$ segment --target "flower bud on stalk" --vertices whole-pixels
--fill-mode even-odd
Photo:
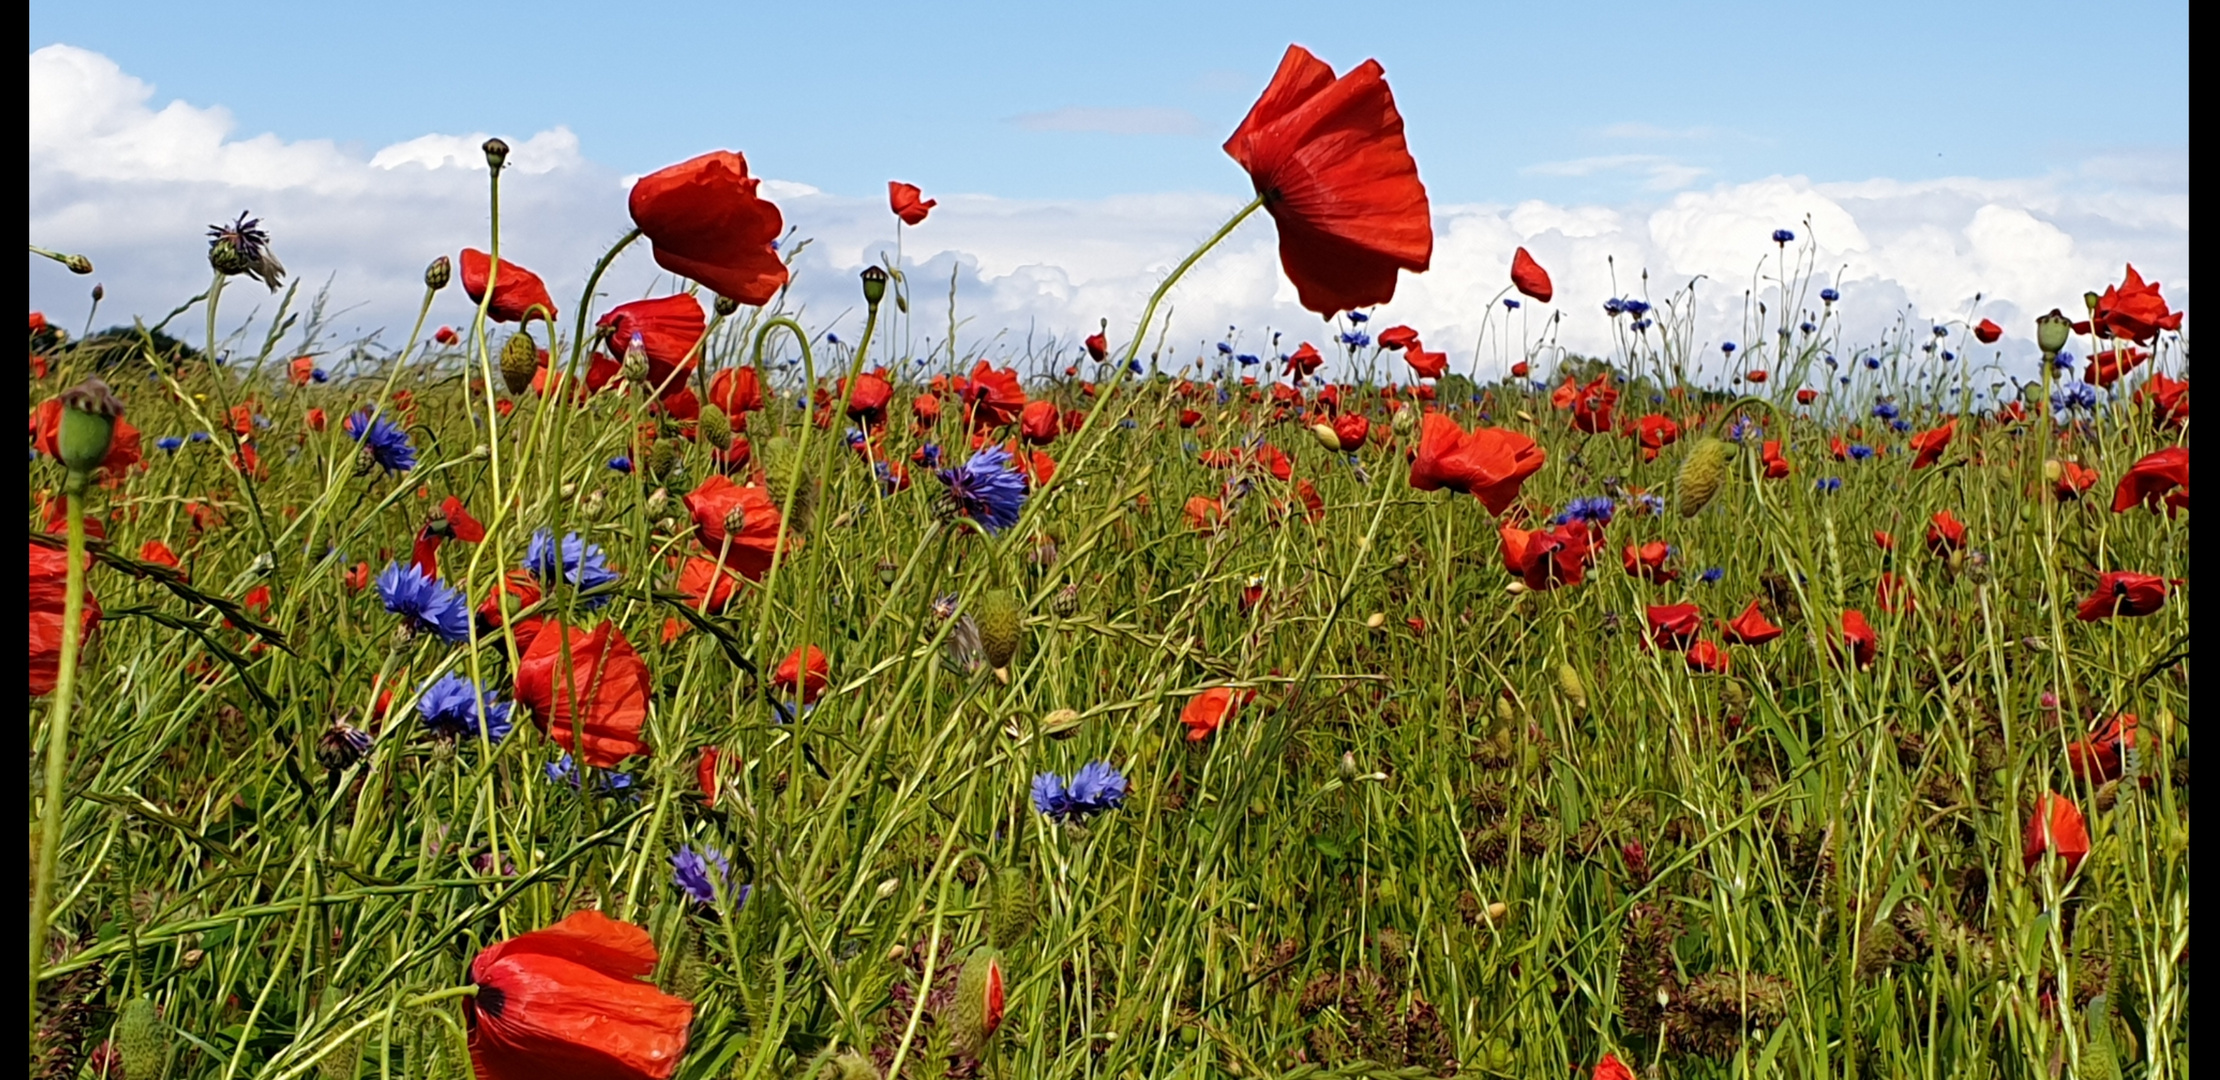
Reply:
[[[442,290],[450,283],[452,276],[452,262],[448,256],[442,255],[437,257],[427,266],[424,277],[424,281],[428,289],[435,292]]]
[[[981,948],[966,961],[958,978],[955,999],[948,1014],[957,1052],[976,1057],[983,1051],[1002,1020],[1005,1006],[1003,977],[998,959],[992,950]]]
[[[868,266],[861,272],[862,290],[868,305],[875,307],[883,300],[890,275],[882,268],[877,266]]]
[[[1018,600],[1011,590],[994,588],[981,595],[976,613],[981,645],[989,666],[1006,680],[1006,671],[1019,649],[1023,639],[1023,614]]]
[[[2039,347],[2047,360],[2055,356],[2067,345],[2072,329],[2072,321],[2056,308],[2037,319],[2037,339]]]
[[[702,406],[698,421],[698,430],[702,438],[718,450],[727,450],[732,444],[734,435],[729,416],[717,405],[713,403]]]
[[[730,317],[738,311],[740,305],[738,301],[730,297],[719,295],[714,298],[713,306],[714,312],[721,317]]]
[[[63,411],[59,427],[58,449],[60,458],[68,471],[68,484],[71,491],[81,491],[104,460],[112,443],[115,422],[124,412],[123,404],[100,378],[90,377],[60,395]]]
[[[88,275],[92,273],[94,268],[90,259],[82,254],[68,254],[62,261],[66,268],[76,275]]]
[[[144,996],[131,1000],[119,1013],[115,1029],[114,1046],[120,1058],[121,1073],[128,1080],[153,1080],[162,1075],[169,1055],[169,1030],[152,999]]]
[[[512,395],[522,394],[529,389],[538,366],[538,352],[536,344],[527,331],[520,329],[504,343],[500,361],[500,368],[505,386]]]
[[[498,137],[486,139],[482,146],[489,168],[497,173],[503,168],[510,149],[507,143]]]
[[[1729,473],[1729,463],[1735,452],[1735,444],[1707,435],[1696,442],[1684,459],[1678,477],[1679,510],[1683,517],[1694,517],[1722,490]]]

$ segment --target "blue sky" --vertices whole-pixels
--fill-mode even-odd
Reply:
[[[860,196],[902,177],[935,191],[1021,198],[1092,198],[1137,191],[1240,191],[1244,179],[1216,148],[1262,85],[1287,41],[1303,42],[1341,70],[1369,56],[1382,60],[1406,117],[1423,175],[1438,202],[1655,201],[1661,191],[1783,174],[1833,180],[2048,176],[2105,153],[2187,152],[2187,4],[2178,2],[1984,5],[1888,1],[1847,4],[1279,3],[956,4],[834,3],[491,4],[111,3],[34,1],[29,16],[30,49],[58,42],[98,51],[169,98],[230,109],[242,134],[330,140],[366,151],[433,131],[529,133],[567,125],[592,159],[633,174],[718,146],[744,150],[760,172]]]

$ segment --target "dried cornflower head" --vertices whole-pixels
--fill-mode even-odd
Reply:
[[[210,239],[209,258],[211,267],[224,276],[247,275],[263,283],[274,293],[282,283],[286,270],[270,250],[270,237],[247,212],[242,212],[234,223],[211,225],[207,231]]]

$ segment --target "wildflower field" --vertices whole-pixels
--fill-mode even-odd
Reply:
[[[490,231],[430,260],[424,297],[465,289],[475,320],[409,329],[399,348],[335,341],[280,262],[285,223],[241,215],[210,230],[208,292],[102,330],[59,311],[29,317],[30,1075],[154,1078],[1290,1077],[2161,1077],[2188,1073],[2188,355],[2182,314],[2132,268],[2032,325],[2001,327],[1976,311],[1853,342],[1800,222],[1749,239],[1757,289],[1742,327],[1697,326],[1690,292],[1561,298],[1527,252],[1473,291],[1498,328],[1479,354],[1390,321],[1396,280],[1430,263],[1430,209],[1377,63],[1339,74],[1295,47],[1227,147],[1258,197],[1098,335],[991,354],[962,346],[960,306],[890,262],[860,277],[868,325],[848,342],[784,303],[798,235],[731,151],[678,163],[633,185],[631,231],[597,265],[541,275],[502,259],[499,207],[506,146],[488,142]],[[1322,324],[1168,345],[1162,310],[1183,274],[1234,228],[1278,230],[1283,272]],[[620,258],[668,271],[653,295],[617,303],[596,282]],[[1618,350],[1578,357],[1554,346],[1554,319],[1609,321]],[[933,212],[920,190],[893,183],[890,233]],[[2037,344],[2040,366],[2000,361],[2003,339]],[[275,313],[233,330],[246,293]],[[937,350],[910,329],[947,318]]]

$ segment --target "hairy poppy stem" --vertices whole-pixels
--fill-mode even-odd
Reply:
[[[63,799],[67,768],[67,737],[81,637],[84,605],[86,537],[83,499],[89,476],[81,471],[70,472],[65,490],[67,525],[67,562],[63,619],[56,685],[50,698],[44,792],[29,927],[29,953],[28,1004],[31,1028],[35,1043],[38,1018],[38,989],[62,829]]]
[[[1136,357],[1147,330],[1162,300],[1192,266],[1227,237],[1251,215],[1265,206],[1266,196],[1260,193],[1173,268],[1152,294],[1145,307],[1141,318],[1121,362],[1120,372],[1124,370]]]

